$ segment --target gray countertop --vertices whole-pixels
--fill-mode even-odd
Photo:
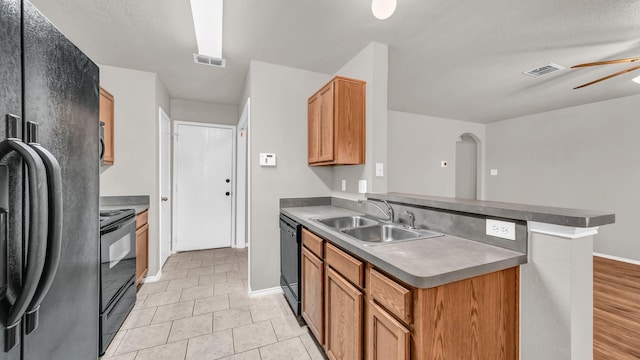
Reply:
[[[512,203],[488,201],[471,200],[400,193],[367,193],[366,197],[370,199],[401,203],[439,209],[519,220],[530,221],[574,227],[587,228],[615,223],[615,214],[611,213],[577,209],[572,209]]]
[[[101,196],[100,199],[100,210],[113,210],[118,209],[131,208],[135,210],[137,215],[149,209],[149,196]]]
[[[316,218],[362,214],[354,211],[334,206],[282,207],[281,212],[327,240],[412,286],[419,288],[430,288],[456,281],[513,267],[527,262],[526,254],[448,235],[433,238],[366,247],[363,243],[312,219]]]

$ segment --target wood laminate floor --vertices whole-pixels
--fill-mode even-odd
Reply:
[[[594,256],[594,360],[623,360],[640,359],[640,265],[627,263]]]

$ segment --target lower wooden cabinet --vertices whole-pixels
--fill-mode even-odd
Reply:
[[[147,220],[148,216],[148,211],[145,211],[137,215],[136,227],[137,225],[136,234],[136,286],[140,287],[142,282],[146,276],[148,271],[148,249],[149,227]]]
[[[301,293],[301,301],[302,315],[312,333],[313,333],[320,344],[324,344],[324,262],[305,247],[302,248],[301,271]]]
[[[403,282],[331,244],[303,228],[302,273],[302,314],[313,334],[322,345],[328,358],[332,360],[434,360],[438,359],[505,360],[517,360],[519,355],[519,266],[430,288],[415,288]]]
[[[402,324],[373,302],[370,302],[368,307],[367,330],[367,354],[366,358],[369,360],[410,360],[410,331],[406,328]]]
[[[326,271],[325,296],[325,312],[326,316],[325,341],[325,349],[330,360],[339,359],[345,360],[362,358],[363,339],[362,335],[363,323],[363,293],[330,267],[327,267]]]

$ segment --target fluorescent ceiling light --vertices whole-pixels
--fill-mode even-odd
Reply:
[[[371,9],[373,14],[376,18],[380,20],[384,20],[388,18],[393,14],[395,10],[397,5],[396,0],[372,0],[372,4]]]
[[[222,41],[223,19],[223,0],[190,0],[196,38],[198,49],[198,54],[220,59],[222,59]]]
[[[636,83],[640,84],[640,76],[638,76],[634,78],[631,80]]]

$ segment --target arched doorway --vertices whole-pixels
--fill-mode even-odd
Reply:
[[[477,137],[470,133],[465,133],[459,137],[456,143],[455,179],[455,197],[466,199],[478,199],[478,170],[479,164],[478,160],[479,150],[479,141]]]

